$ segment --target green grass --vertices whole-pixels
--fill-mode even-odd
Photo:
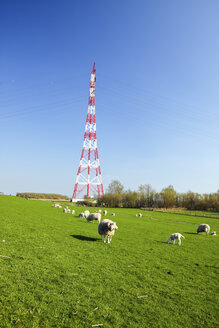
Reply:
[[[196,216],[205,218],[214,218],[219,219],[219,212],[217,211],[205,211],[191,210],[187,210],[175,208],[171,208],[173,209],[156,209],[155,211],[161,212],[165,212],[175,214],[181,214],[191,216]]]
[[[175,327],[215,327],[218,323],[216,294],[218,266],[218,236],[195,235],[198,224],[207,223],[211,226],[211,230],[219,231],[217,219],[193,217],[184,215],[142,211],[144,218],[136,218],[135,214],[140,210],[128,209],[108,209],[108,213],[115,212],[118,229],[110,244],[104,244],[97,232],[97,223],[89,223],[75,216],[85,208],[75,207],[76,215],[66,214],[60,209],[52,207],[50,202],[33,201],[9,196],[0,196],[0,327],[36,327],[67,327],[90,327],[96,324],[103,324],[103,327]],[[181,232],[185,237],[180,246],[165,243],[172,232]]]

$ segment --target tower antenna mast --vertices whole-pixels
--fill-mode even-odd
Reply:
[[[72,199],[73,202],[87,198],[96,198],[104,194],[98,151],[97,146],[96,126],[95,103],[95,89],[96,75],[95,62],[94,62],[90,80],[90,86],[88,108],[85,129],[82,151],[79,166],[77,173]]]

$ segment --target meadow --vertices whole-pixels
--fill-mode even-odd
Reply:
[[[119,228],[110,244],[104,244],[97,232],[97,222],[88,224],[84,219],[79,218],[78,214],[87,208],[71,206],[77,211],[75,215],[63,213],[62,209],[54,208],[51,202],[34,201],[11,196],[0,196],[0,328],[17,327],[37,328],[41,327],[76,328],[97,326],[102,327],[137,327],[214,327],[218,325],[217,291],[218,257],[218,236],[197,235],[196,230],[199,224],[208,223],[213,231],[219,232],[219,220],[212,218],[147,211],[142,211],[143,218],[134,217],[140,210],[130,209],[107,209],[109,213],[116,212],[115,220]],[[165,243],[172,232],[179,232],[185,236],[180,246]]]

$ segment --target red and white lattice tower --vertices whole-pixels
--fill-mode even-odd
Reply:
[[[72,201],[82,200],[86,197],[88,198],[92,197],[96,198],[104,194],[101,173],[97,145],[96,127],[95,104],[95,84],[96,80],[95,73],[96,71],[94,62],[92,73],[91,71],[90,87],[88,107],[88,111],[86,121],[84,137],[83,146],[80,162],[77,174],[76,181],[73,194]]]

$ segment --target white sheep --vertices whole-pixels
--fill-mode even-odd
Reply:
[[[201,224],[197,229],[197,234],[201,232],[206,232],[206,235],[208,235],[210,231],[210,226],[207,224]]]
[[[140,213],[139,212],[138,217],[142,217],[142,214]]]
[[[98,213],[101,213],[103,211],[100,209],[99,208]]]
[[[84,217],[86,218],[90,215],[90,211],[89,210],[85,210],[84,213]]]
[[[186,239],[185,238],[182,234],[178,233],[175,233],[171,234],[167,241],[168,244],[171,240],[173,240],[173,244],[175,244],[175,240],[178,239],[178,244],[180,247],[181,243],[181,238],[182,238]]]
[[[63,211],[65,213],[70,213],[71,212],[69,208],[64,208]]]
[[[83,212],[82,211],[79,215],[80,218],[84,218],[85,217]]]
[[[116,231],[118,228],[116,224],[117,223],[110,220],[106,219],[105,219],[99,223],[98,228],[98,233],[102,236],[100,237],[104,240],[104,244],[106,242],[105,239],[106,235],[108,239],[108,243],[110,243],[112,239],[112,237],[115,233],[115,229]]]
[[[115,217],[115,213],[112,213],[111,216]]]
[[[107,210],[104,210],[103,213],[105,217],[107,214]]]
[[[72,210],[72,214],[75,214],[75,210]]]
[[[216,236],[216,231],[212,231],[211,234],[211,235]]]
[[[99,224],[101,220],[101,214],[99,213],[90,213],[92,214],[88,215],[87,220],[88,224],[90,221],[98,220]]]

